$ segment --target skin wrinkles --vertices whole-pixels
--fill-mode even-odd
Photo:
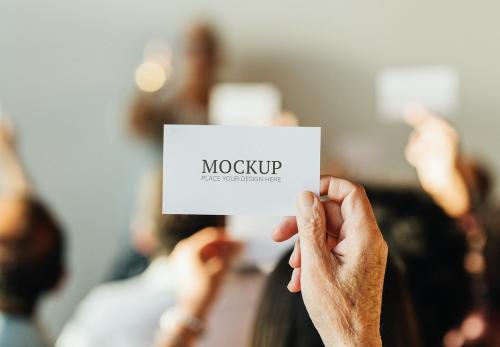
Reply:
[[[328,199],[322,201],[312,193],[302,193],[298,199],[296,220],[288,218],[273,232],[273,237],[276,241],[285,240],[297,233],[299,237],[289,262],[294,269],[288,288],[293,292],[301,291],[308,312],[326,347],[335,346],[381,346],[380,329],[380,316],[382,300],[382,293],[387,257],[387,246],[377,225],[369,201],[363,188],[348,181],[331,177],[324,177],[321,181],[321,193],[326,195]]]

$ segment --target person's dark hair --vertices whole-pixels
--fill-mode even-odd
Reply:
[[[373,207],[377,222],[389,247],[391,255],[402,274],[415,309],[415,313],[424,346],[435,346],[442,345],[443,337],[450,329],[461,324],[464,316],[472,309],[472,300],[471,281],[463,263],[467,250],[465,235],[458,227],[458,223],[447,215],[428,195],[420,191],[401,187],[376,187],[367,185],[366,191]]]
[[[255,322],[251,347],[319,347],[324,345],[308,314],[300,293],[296,294],[290,293],[286,287],[292,272],[288,262],[291,251],[289,251],[281,259],[274,270],[270,275],[263,293]],[[419,340],[412,307],[398,273],[389,260],[385,278],[381,324],[381,331],[384,347],[405,347],[420,346]]]
[[[29,198],[22,202],[23,208],[22,222],[16,224],[15,229],[0,235],[0,305],[3,310],[9,310],[19,314],[31,315],[34,311],[38,300],[43,294],[55,288],[59,282],[64,272],[64,244],[63,231],[49,211],[40,201]]]
[[[225,225],[225,220],[224,216],[210,215],[178,215],[172,214],[163,216],[161,222],[158,232],[158,238],[161,252],[169,254],[179,242],[191,236],[201,229],[208,227],[221,227]]]
[[[268,279],[264,290],[261,299],[255,322],[251,347],[308,347],[323,346],[322,341],[313,324],[306,310],[301,294],[294,294],[289,292],[286,287],[291,275],[292,270],[288,264],[288,260],[291,252],[287,252],[280,260]]]

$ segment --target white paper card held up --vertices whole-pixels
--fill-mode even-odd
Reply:
[[[277,117],[281,111],[281,95],[278,89],[270,83],[222,83],[213,88],[210,96],[209,109],[210,124],[227,125],[271,125],[273,119]]]
[[[376,83],[377,103],[378,112],[383,119],[390,120],[397,120],[402,119],[404,108],[409,104],[415,103],[424,105],[428,109],[444,117],[452,117],[456,109],[459,95],[459,78],[456,70],[448,66],[432,66],[430,67],[390,68],[382,70],[378,75]]]
[[[187,125],[164,125],[163,177],[163,214],[204,214],[289,216],[295,214],[295,199],[299,193],[306,190],[318,193],[320,172],[320,137],[321,129],[317,127],[258,127]]]

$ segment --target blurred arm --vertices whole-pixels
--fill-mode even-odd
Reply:
[[[460,139],[458,133],[449,123],[421,107],[410,109],[405,116],[408,124],[414,128],[405,151],[407,161],[416,169],[421,186],[448,215],[454,218],[460,217],[469,211],[471,204],[471,198],[462,167],[462,155],[460,149]]]
[[[19,157],[15,144],[15,135],[13,129],[2,119],[0,122],[0,160],[2,185],[5,193],[9,194],[22,195],[28,194],[31,189],[27,175]]]
[[[158,112],[156,103],[157,93],[152,93],[138,92],[130,108],[128,123],[129,128],[132,133],[139,136],[148,137],[155,135],[157,115]]]
[[[464,215],[470,210],[471,204],[470,194],[462,173],[459,167],[455,167],[450,174],[448,180],[439,185],[426,189],[439,206],[441,206],[450,217],[457,218]]]
[[[216,301],[223,281],[229,270],[231,262],[241,249],[241,244],[229,238],[223,228],[210,227],[201,230],[190,237],[181,241],[175,248],[170,256],[174,265],[177,294],[177,306],[166,311],[162,316],[159,323],[160,333],[157,339],[156,347],[191,347],[203,333],[208,312]]]
[[[190,347],[194,346],[197,341],[200,334],[192,329],[186,324],[183,323],[179,320],[173,317],[168,317],[171,321],[167,323],[169,326],[167,331],[159,333],[156,339],[155,347]],[[169,313],[168,310],[164,315],[164,316]]]

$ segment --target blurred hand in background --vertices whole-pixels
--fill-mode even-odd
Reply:
[[[405,110],[404,116],[407,123],[413,128],[405,152],[406,159],[416,169],[419,180],[423,188],[445,211],[449,215],[456,218],[468,212],[471,202],[466,182],[461,167],[462,156],[460,149],[460,138],[457,132],[448,122],[419,105],[412,105]]]
[[[274,126],[297,126],[299,125],[299,121],[297,116],[293,113],[288,111],[282,111],[277,117],[273,119],[272,124]]]
[[[0,175],[2,187],[2,193],[6,195],[18,195],[16,196],[28,195],[30,191],[30,186],[28,178],[17,152],[16,143],[16,134],[14,126],[8,117],[0,113],[0,169],[1,167]]]
[[[176,278],[176,285],[178,297],[178,305],[180,309],[200,319],[204,319],[208,311],[215,301],[223,280],[229,269],[232,261],[238,253],[241,247],[240,243],[229,238],[223,228],[209,227],[202,230],[190,237],[180,242],[174,250],[171,256],[175,268]]]
[[[4,115],[0,113],[0,149],[3,153],[7,152],[11,152],[15,150],[16,136],[14,128],[11,121]]]

